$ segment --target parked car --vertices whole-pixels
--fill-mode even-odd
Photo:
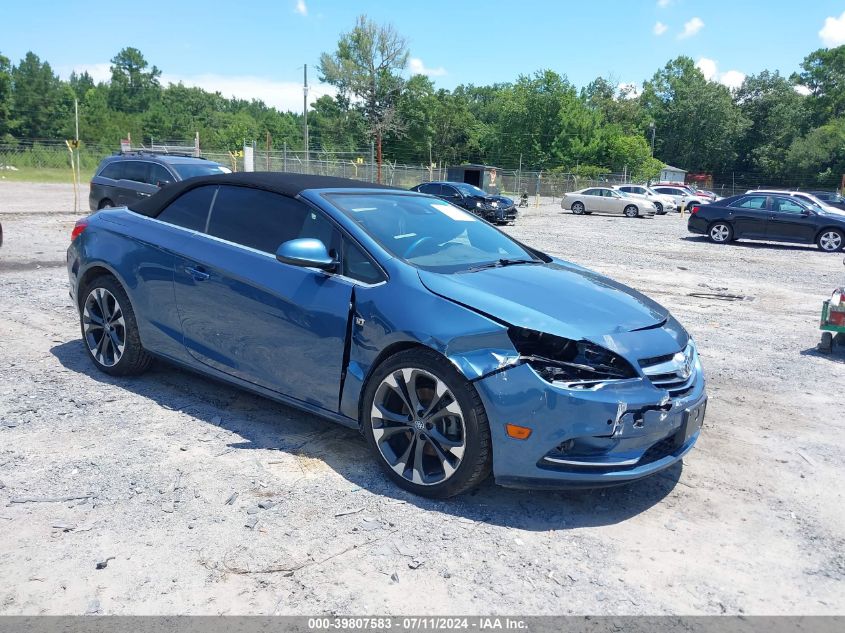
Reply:
[[[99,165],[90,183],[89,208],[93,211],[108,207],[130,205],[157,192],[164,185],[198,176],[227,173],[229,169],[213,161],[191,156],[137,152],[126,152],[107,157]]]
[[[515,223],[518,212],[513,200],[505,196],[488,194],[478,187],[465,183],[444,181],[421,183],[410,190],[425,194],[433,195],[465,209],[492,223],[501,224]]]
[[[345,179],[277,173],[238,173],[185,180],[127,208],[104,209],[76,223],[67,255],[71,295],[79,313],[84,350],[96,369],[115,376],[139,375],[156,357],[360,430],[387,476],[407,491],[442,498],[468,490],[493,473],[498,484],[519,487],[603,486],[639,479],[677,463],[698,439],[707,399],[703,372],[693,339],[665,308],[623,284],[520,243],[471,213],[431,196]]]
[[[800,200],[814,209],[836,214],[842,213],[842,210],[826,203],[811,193],[805,192],[787,190],[767,189],[756,189],[750,190],[745,193],[758,193],[788,195]]]
[[[642,197],[647,199],[654,203],[657,215],[663,215],[670,211],[676,211],[677,205],[672,197],[658,193],[646,185],[625,185],[613,186],[614,190],[615,189],[636,197]]]
[[[817,207],[813,207],[798,197],[781,193],[754,192],[726,198],[714,204],[692,206],[687,229],[694,233],[708,235],[712,242],[725,243],[739,239],[746,239],[815,244],[823,251],[834,252],[841,250],[845,241],[845,214],[829,212]]]
[[[562,209],[570,210],[577,215],[589,214],[595,212],[625,215],[627,217],[653,217],[657,211],[654,203],[646,198],[636,197],[609,187],[591,187],[565,194],[561,201]]]
[[[824,191],[815,190],[807,192],[813,195],[829,206],[832,206],[845,211],[845,197],[841,196],[838,192]]]
[[[651,187],[658,193],[669,196],[675,201],[679,212],[689,208],[693,205],[706,203],[704,197],[695,195],[693,192],[684,186],[676,185],[655,185]]]
[[[0,247],[2,246],[3,240],[3,235],[2,224],[0,224]]]

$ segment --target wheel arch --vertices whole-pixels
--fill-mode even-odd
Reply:
[[[120,283],[132,302],[132,297],[126,283],[117,272],[110,266],[103,262],[97,262],[88,265],[78,278],[76,295],[78,306],[81,306],[82,301],[84,300],[83,291],[90,282],[100,276],[107,275],[113,277]]]
[[[831,230],[836,230],[845,237],[845,228],[835,225],[826,225],[818,229],[814,236],[814,242],[817,242],[822,234],[826,231]]]

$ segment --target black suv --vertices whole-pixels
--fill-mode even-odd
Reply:
[[[473,213],[492,223],[499,224],[514,223],[518,213],[513,200],[503,196],[488,194],[481,189],[467,183],[453,182],[426,182],[411,188],[411,190],[436,196]]]
[[[155,193],[164,185],[198,176],[221,174],[231,171],[215,162],[193,156],[139,152],[126,152],[107,157],[100,163],[90,184],[89,207],[93,211],[108,207],[129,205]]]

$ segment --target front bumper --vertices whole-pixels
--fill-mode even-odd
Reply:
[[[526,363],[491,375],[474,383],[487,411],[493,446],[493,469],[496,482],[503,486],[526,488],[569,488],[610,486],[633,481],[665,469],[679,461],[694,445],[699,435],[707,398],[700,362],[695,358],[695,379],[682,395],[671,398],[668,392],[652,385],[647,378],[634,379],[590,390],[568,389],[545,381]],[[519,440],[508,437],[505,426],[509,423],[529,427],[533,431],[528,439]]]

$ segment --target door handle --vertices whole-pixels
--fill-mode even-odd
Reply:
[[[200,268],[189,267],[185,267],[185,271],[196,281],[205,281],[210,278],[210,274],[206,272]]]
[[[152,194],[143,192],[138,192],[138,195],[142,197],[148,197]]]

